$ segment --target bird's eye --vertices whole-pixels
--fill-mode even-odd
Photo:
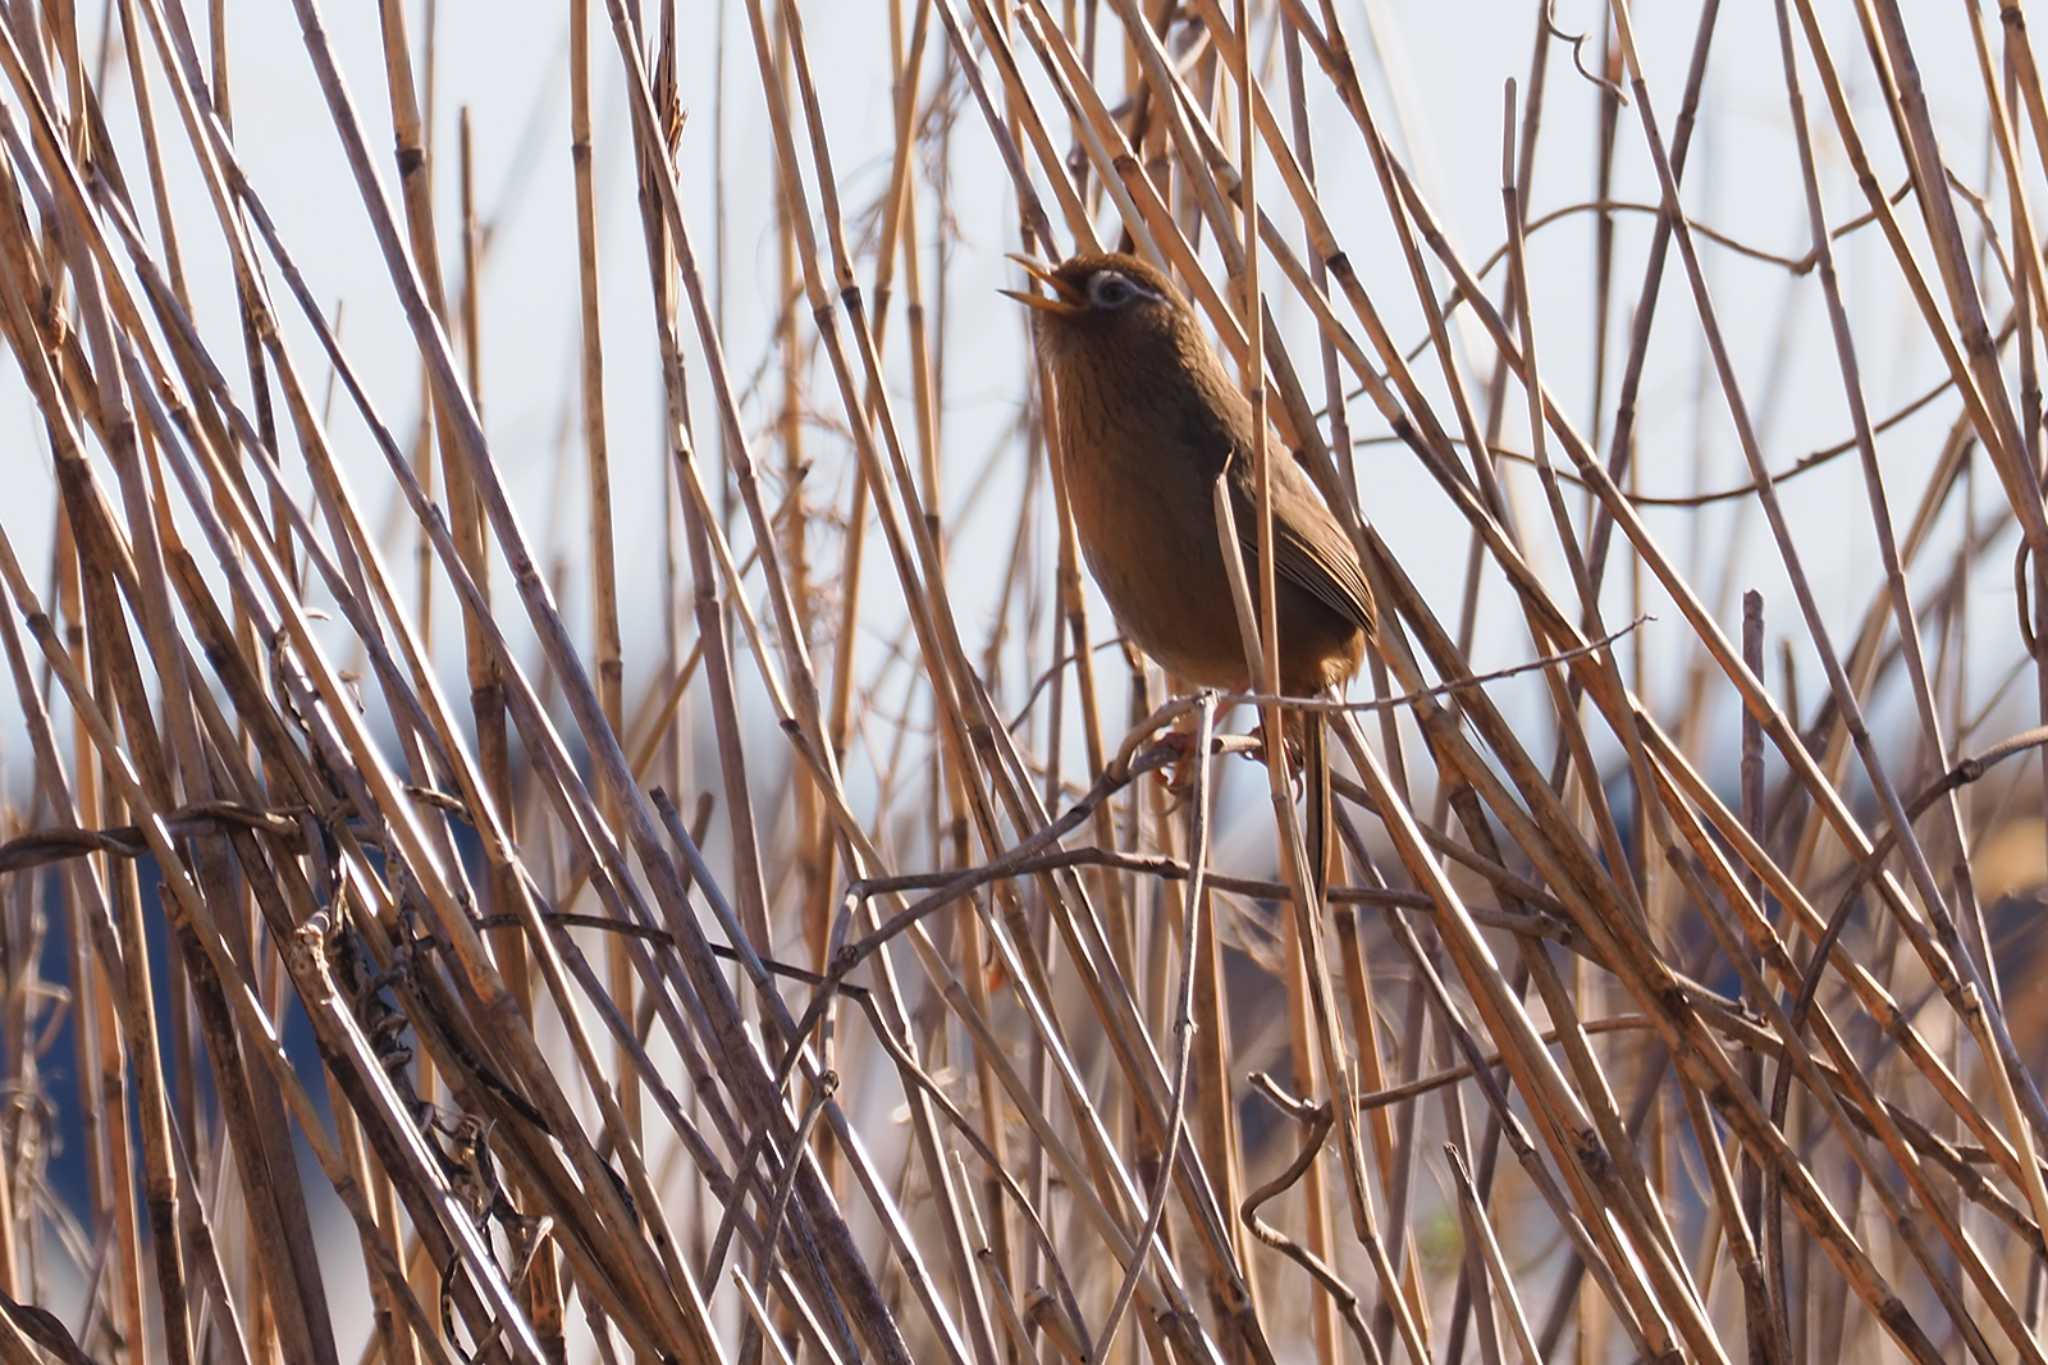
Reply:
[[[1112,271],[1102,271],[1090,278],[1089,289],[1090,302],[1096,307],[1108,309],[1118,308],[1130,302],[1140,292],[1134,284],[1122,275]]]

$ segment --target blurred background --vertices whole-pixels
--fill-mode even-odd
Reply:
[[[846,801],[891,861],[873,873],[926,873],[987,860],[942,772],[940,701],[920,661],[906,603],[939,592],[996,710],[1024,749],[1051,808],[1094,781],[1103,755],[1089,742],[1057,599],[1058,530],[1024,314],[995,291],[1023,286],[1018,189],[971,83],[962,77],[963,39],[994,107],[1013,117],[1021,89],[1070,167],[1083,167],[1068,95],[1025,39],[1024,5],[889,0],[799,4],[842,223],[829,222],[808,151],[799,151],[812,232],[842,231],[870,309],[899,142],[899,81],[915,89],[909,204],[919,282],[891,264],[895,308],[880,363],[899,428],[917,436],[932,523],[944,533],[945,578],[912,591],[873,526],[850,577],[847,544],[860,466],[832,364],[791,254],[784,188],[752,20],[781,29],[779,6],[738,0],[614,0],[589,17],[592,239],[580,246],[572,156],[571,13],[565,3],[330,3],[317,10],[364,140],[378,191],[397,213],[398,163],[386,64],[396,15],[422,116],[449,329],[495,470],[559,612],[588,666],[599,657],[579,261],[595,260],[625,750],[690,815],[701,792],[719,807],[701,836],[707,870],[729,889],[752,854],[735,849],[714,684],[692,674],[669,727],[660,720],[697,628],[642,212],[646,193],[614,24],[638,33],[642,63],[658,67],[664,20],[673,22],[674,186],[760,481],[760,498],[803,534],[782,547],[819,679],[851,677],[851,731],[840,759]],[[1981,449],[1938,494],[1928,491],[1968,419],[1896,251],[1870,217],[1803,37],[1812,150],[1877,453],[1903,536],[1926,500],[1905,579],[1920,604],[1946,745],[1933,752],[1898,657],[1868,492],[1814,256],[1776,21],[1771,5],[1707,6],[1714,27],[1681,196],[1764,467],[1796,542],[1818,624],[1842,653],[1867,628],[1883,661],[1857,672],[1874,746],[1902,793],[2036,719],[2012,561],[2020,539],[2012,506]],[[1567,420],[1604,457],[1662,195],[1608,8],[1591,0],[1331,0],[1382,136],[1496,303],[1504,286],[1503,92],[1539,119],[1522,168],[1528,296],[1545,382]],[[431,487],[439,476],[420,352],[300,20],[314,8],[278,0],[179,4],[217,81],[225,51],[233,148],[374,410]],[[1765,686],[1799,730],[1838,752],[1829,680],[1771,536],[1678,252],[1665,265],[1636,400],[1626,485],[1673,568],[1731,640],[1741,640],[1743,593],[1761,594]],[[2008,43],[1997,9],[1904,9],[1922,92],[2029,456],[2039,453],[2033,322],[2012,345],[2018,220],[1970,24]],[[1556,642],[1540,639],[1465,516],[1346,372],[1348,430],[1361,514],[1439,617],[1457,631],[1471,672],[1510,669]],[[106,1203],[70,1005],[18,1004],[13,1077],[34,1076],[38,1207],[16,1217],[69,1225],[33,1259],[20,1248],[16,1297],[41,1303],[76,1330],[107,1292]],[[764,679],[795,664],[781,641],[757,655],[719,584],[771,940],[763,954],[824,967],[813,904],[836,905],[847,876]],[[455,714],[474,745],[462,606],[374,439],[274,270],[267,278],[283,347],[320,408],[337,468]],[[1615,668],[1732,808],[1738,801],[1742,701],[1654,576],[1620,538],[1598,600]],[[1302,93],[1318,202],[1438,422],[1459,439],[1443,368],[1377,172],[1337,86],[1310,54]],[[1966,847],[1936,837],[1941,879],[1966,864],[2011,990],[2005,1004],[2021,1052],[2040,1056],[2037,994],[2026,988],[2043,871],[2038,765],[2021,758],[1965,794]],[[152,54],[141,72],[198,339],[244,403],[253,398],[230,252],[176,90]],[[146,240],[161,252],[165,226],[144,188],[143,129],[120,18],[129,0],[18,6],[12,23],[54,63],[70,34]],[[1519,383],[1494,386],[1495,347],[1468,308],[1449,315],[1464,391],[1498,411],[1495,464],[1525,555],[1566,616],[1580,616],[1567,560],[1535,469]],[[0,379],[0,428],[16,437],[0,527],[31,582],[60,601],[69,544],[45,410],[12,367]],[[1237,1076],[1288,1065],[1289,1023],[1273,979],[1289,975],[1285,898],[1243,894],[1225,929]],[[1622,741],[1587,710],[1584,734],[1660,941],[1705,982],[1744,992],[1683,893],[1643,870],[1639,795]],[[699,469],[738,563],[744,596],[775,638],[751,523],[732,482],[732,437],[686,300],[681,373]],[[1445,1113],[1418,1103],[1412,1243],[1440,1333],[1470,1247],[1441,1161]],[[1897,101],[1873,69],[1855,5],[1812,5],[1885,195],[1911,190]],[[565,779],[538,771],[530,741],[507,742],[521,858],[556,909],[602,913],[578,888],[592,867],[544,794]],[[300,602],[325,660],[356,686],[366,728],[396,770],[416,761],[362,642],[320,575],[304,570]],[[374,1341],[369,1277],[331,1183],[299,1144],[343,1359]],[[859,1041],[845,1044],[844,1110],[890,1170],[904,1166],[905,1200],[929,1220],[897,1078]],[[514,591],[509,556],[493,541],[493,614],[584,781],[601,785],[556,667]],[[1281,879],[1258,769],[1224,763],[1214,793],[1217,868],[1244,878]],[[1676,136],[1700,4],[1646,4],[1634,16],[1644,87],[1662,137]],[[1076,1],[1042,6],[1090,58],[1103,104],[1132,119],[1138,70],[1115,6]],[[1199,37],[1201,6],[1146,5],[1237,155],[1235,79]],[[1775,748],[1762,754],[1774,847],[1826,912],[1847,855],[1812,852]],[[1546,1289],[1567,1255],[1534,1194],[1504,1177],[1494,1214],[1519,1272]],[[41,977],[74,975],[63,880],[46,871],[11,873],[18,931],[40,907]],[[973,1112],[974,1045],[920,984],[910,987],[911,1037]],[[1684,1245],[1718,1245],[1699,1149],[1677,1135],[1645,1141],[1675,1166],[1671,1213]],[[1540,671],[1487,688],[1541,764],[1565,746],[1554,695]],[[25,722],[0,743],[11,834],[57,824]],[[1317,319],[1269,255],[1262,273],[1278,336],[1320,404]],[[1409,800],[1442,825],[1444,800],[1422,732],[1407,713],[1373,740],[1405,755]],[[1094,653],[1095,703],[1109,752],[1146,709],[1130,701],[1131,670],[1114,649]],[[666,1133],[647,1147],[700,1245],[718,1210]],[[263,982],[293,1063],[329,1114],[314,1040],[272,963]],[[1255,77],[1278,106],[1289,89],[1280,5],[1253,5]],[[1246,1091],[1245,1161],[1267,1176],[1284,1165],[1289,1131]],[[152,860],[137,871],[149,973],[175,977]],[[1131,850],[1173,849],[1149,786],[1113,809]],[[226,602],[227,577],[181,492],[159,505]],[[1303,222],[1269,153],[1257,171],[1261,204],[1298,253]],[[1873,834],[1886,827],[1865,768],[1831,763],[1830,778]],[[321,505],[299,435],[280,419],[278,457],[300,506]],[[1939,256],[1910,197],[1899,211],[1905,253],[1940,293]],[[1387,967],[1386,1024],[1420,1019],[1422,989],[1404,964]],[[1817,1157],[1850,1210],[1880,1217],[1840,1154]],[[558,1013],[532,1015],[534,1035],[568,1075],[576,1066]],[[489,905],[484,845],[468,824],[448,836]],[[7,130],[18,164],[43,156],[15,90]],[[233,1229],[236,1186],[205,1160],[214,1218]],[[1080,179],[1106,241],[1120,231],[1097,171]],[[1994,84],[2016,112],[2024,66],[1994,51]],[[728,1284],[712,1317],[734,1341],[750,1319]],[[1164,1056],[1163,965],[1140,991]],[[1739,1302],[1708,1273],[1707,1316],[1740,1323]],[[1580,959],[1588,1001],[1624,1002],[1627,993]],[[877,1216],[854,1218],[866,1255],[893,1264]],[[72,706],[39,671],[49,714],[69,744]],[[1931,992],[1920,965],[1886,973],[1904,1000]],[[94,1358],[158,1358],[135,1344],[83,1338]],[[1851,934],[1871,962],[1898,941],[1861,921]],[[1626,1342],[1578,1324],[1582,1360]],[[1849,1021],[1852,1041],[1888,1066],[1869,1019]],[[1203,269],[1222,280],[1214,233],[1191,234]],[[1563,500],[1581,538],[1592,504],[1574,482]],[[1070,979],[1056,995],[1084,1035],[1087,1005]],[[1115,623],[1088,586],[1091,648]],[[1895,1247],[1916,1308],[1938,1299]],[[1132,939],[1166,953],[1164,908]],[[2020,156],[2024,192],[2043,189],[2038,149]],[[1453,1064],[1447,1043],[1387,1067]],[[999,60],[977,22],[997,16],[1010,52]],[[1440,302],[1455,282],[1433,254],[1428,286]],[[1114,1065],[1091,1053],[1091,1084],[1114,1090]],[[1355,1244],[1337,1258],[1359,1284],[1371,1277]],[[1617,1078],[1662,1064],[1616,1050]],[[1584,781],[1567,789],[1592,842]],[[1475,897],[1498,900],[1480,873],[1458,873]],[[1400,873],[1376,821],[1367,841]],[[587,1095],[578,1110],[596,1132],[604,1121]]]

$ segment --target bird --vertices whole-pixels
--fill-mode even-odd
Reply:
[[[1032,309],[1034,342],[1049,374],[1067,497],[1083,558],[1126,638],[1175,677],[1197,686],[1244,691],[1252,684],[1219,537],[1213,486],[1225,477],[1247,582],[1258,583],[1257,459],[1253,410],[1169,276],[1128,253],[1083,253],[1052,267],[1020,254],[1010,258],[1050,292],[1000,291]],[[1351,539],[1277,439],[1269,455],[1280,692],[1306,698],[1339,688],[1358,670],[1377,621],[1373,592]],[[1312,801],[1307,852],[1319,883],[1327,864],[1329,776],[1321,718],[1309,713],[1302,723],[1302,764]]]

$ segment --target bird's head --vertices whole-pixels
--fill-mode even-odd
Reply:
[[[1028,257],[1014,255],[1010,257],[1051,292],[1046,294],[1009,290],[1000,291],[1035,310],[1039,342],[1054,358],[1106,353],[1112,350],[1128,355],[1151,346],[1176,344],[1193,324],[1185,302],[1163,272],[1131,254],[1079,254],[1052,268]]]

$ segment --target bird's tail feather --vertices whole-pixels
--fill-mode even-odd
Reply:
[[[1334,816],[1332,780],[1327,743],[1327,719],[1320,711],[1306,710],[1301,714],[1303,768],[1307,798],[1307,807],[1304,825],[1304,844],[1315,902],[1319,907],[1325,904],[1331,875],[1332,829]]]

